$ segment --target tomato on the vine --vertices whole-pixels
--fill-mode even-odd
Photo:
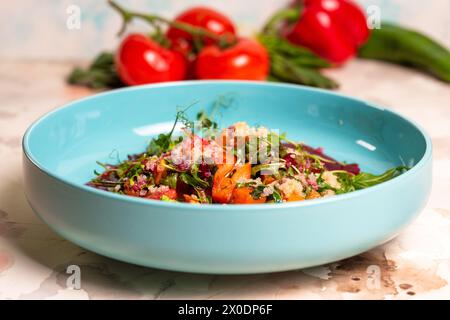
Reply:
[[[203,30],[219,37],[221,36],[225,39],[231,42],[236,38],[236,30],[234,24],[228,17],[217,11],[207,7],[197,6],[188,9],[180,13],[174,20],[175,23],[183,23]],[[196,79],[196,55],[198,48],[194,43],[194,36],[190,33],[184,30],[179,29],[172,25],[167,31],[166,36],[170,42],[170,48],[175,51],[182,53],[185,57],[187,66],[187,79]],[[200,46],[218,44],[218,39],[206,36],[198,37]]]
[[[187,67],[185,57],[179,52],[165,48],[150,38],[142,34],[131,34],[124,38],[116,54],[115,62],[117,71],[122,81],[128,85],[136,85],[159,82],[185,80]]]
[[[227,79],[250,80],[266,80],[269,70],[269,57],[266,49],[258,42],[254,40],[245,38],[241,38],[233,45],[227,48],[223,49],[216,45],[211,45],[202,49],[197,58],[196,65],[196,75],[198,79]]]
[[[236,31],[233,22],[227,17],[218,11],[205,7],[198,6],[200,7],[193,7],[183,12],[176,17],[174,21],[176,22],[180,22],[204,29],[205,30],[219,36],[223,36],[227,35],[231,37],[231,41],[236,34]],[[179,49],[183,52],[186,52],[192,49],[193,36],[188,32],[176,28],[172,26],[168,30],[166,34],[171,41],[174,47]],[[206,36],[201,39],[207,45],[216,44],[216,40]]]

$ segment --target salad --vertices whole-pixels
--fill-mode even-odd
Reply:
[[[340,162],[325,154],[322,148],[314,148],[303,143],[289,140],[285,134],[259,126],[253,127],[244,122],[238,122],[222,129],[203,111],[197,114],[196,121],[190,121],[186,114],[187,108],[178,111],[171,131],[152,139],[144,153],[127,156],[127,160],[113,164],[97,163],[105,169],[102,173],[95,172],[96,177],[86,184],[107,191],[140,198],[176,202],[184,202],[196,204],[246,204],[277,203],[306,200],[329,197],[369,187],[388,180],[408,169],[402,166],[393,168],[379,175],[362,172],[357,164]]]

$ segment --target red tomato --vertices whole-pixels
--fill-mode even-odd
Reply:
[[[176,51],[180,53],[185,57],[185,61],[187,66],[186,77],[186,79],[196,79],[195,72],[196,57],[195,55],[192,51],[193,48],[192,43],[189,42],[185,39],[179,38],[174,41],[172,39],[170,49],[174,51]]]
[[[186,61],[182,54],[178,52],[164,48],[154,41],[142,34],[132,34],[124,38],[116,54],[116,67],[119,75],[123,82],[129,85],[136,85],[159,82],[183,80],[186,75]]]
[[[221,49],[216,45],[211,45],[206,47],[199,53],[196,64],[196,74],[198,79],[229,79],[252,80],[266,80],[269,69],[269,59],[268,54],[265,48],[255,40],[247,39],[239,39],[237,43],[233,46],[225,49]]]
[[[170,49],[179,52],[185,56],[185,57],[189,58],[191,54],[193,48],[193,44],[187,40],[183,38],[176,38],[174,39],[170,39],[171,43],[170,44]]]
[[[146,198],[150,199],[159,200],[164,196],[166,196],[168,199],[175,200],[177,199],[177,194],[176,190],[172,189],[167,190],[169,191],[164,192],[158,191],[154,193],[147,196]]]
[[[206,7],[193,7],[183,12],[175,18],[175,21],[184,23],[203,28],[215,34],[220,35],[228,34],[234,36],[236,33],[233,23],[229,18],[217,11]],[[192,48],[192,43],[193,39],[191,34],[176,28],[172,27],[167,30],[167,37],[171,40],[175,47],[179,48],[184,52],[186,52]],[[206,44],[214,44],[216,40],[206,37],[204,40]]]

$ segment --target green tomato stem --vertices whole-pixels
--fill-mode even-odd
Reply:
[[[218,35],[206,29],[199,27],[193,26],[189,24],[182,22],[170,20],[160,16],[152,14],[145,14],[138,12],[130,11],[121,6],[112,0],[108,0],[108,2],[113,8],[119,12],[123,19],[123,23],[122,27],[119,32],[119,34],[123,34],[124,31],[127,24],[128,23],[135,18],[140,19],[146,21],[152,25],[154,25],[157,23],[162,23],[166,24],[171,27],[184,31],[190,34],[194,37],[207,37],[213,39],[217,41],[221,47],[225,47],[233,45],[236,41],[234,35],[226,34],[222,35]]]

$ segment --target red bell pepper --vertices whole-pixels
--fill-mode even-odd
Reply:
[[[370,31],[367,25],[365,14],[356,4],[349,0],[302,0],[300,6],[302,11],[298,20],[292,25],[288,27],[286,34],[287,39],[293,43],[307,47],[320,56],[335,64],[342,64],[356,54],[358,47],[364,44],[368,39],[370,35]]]

